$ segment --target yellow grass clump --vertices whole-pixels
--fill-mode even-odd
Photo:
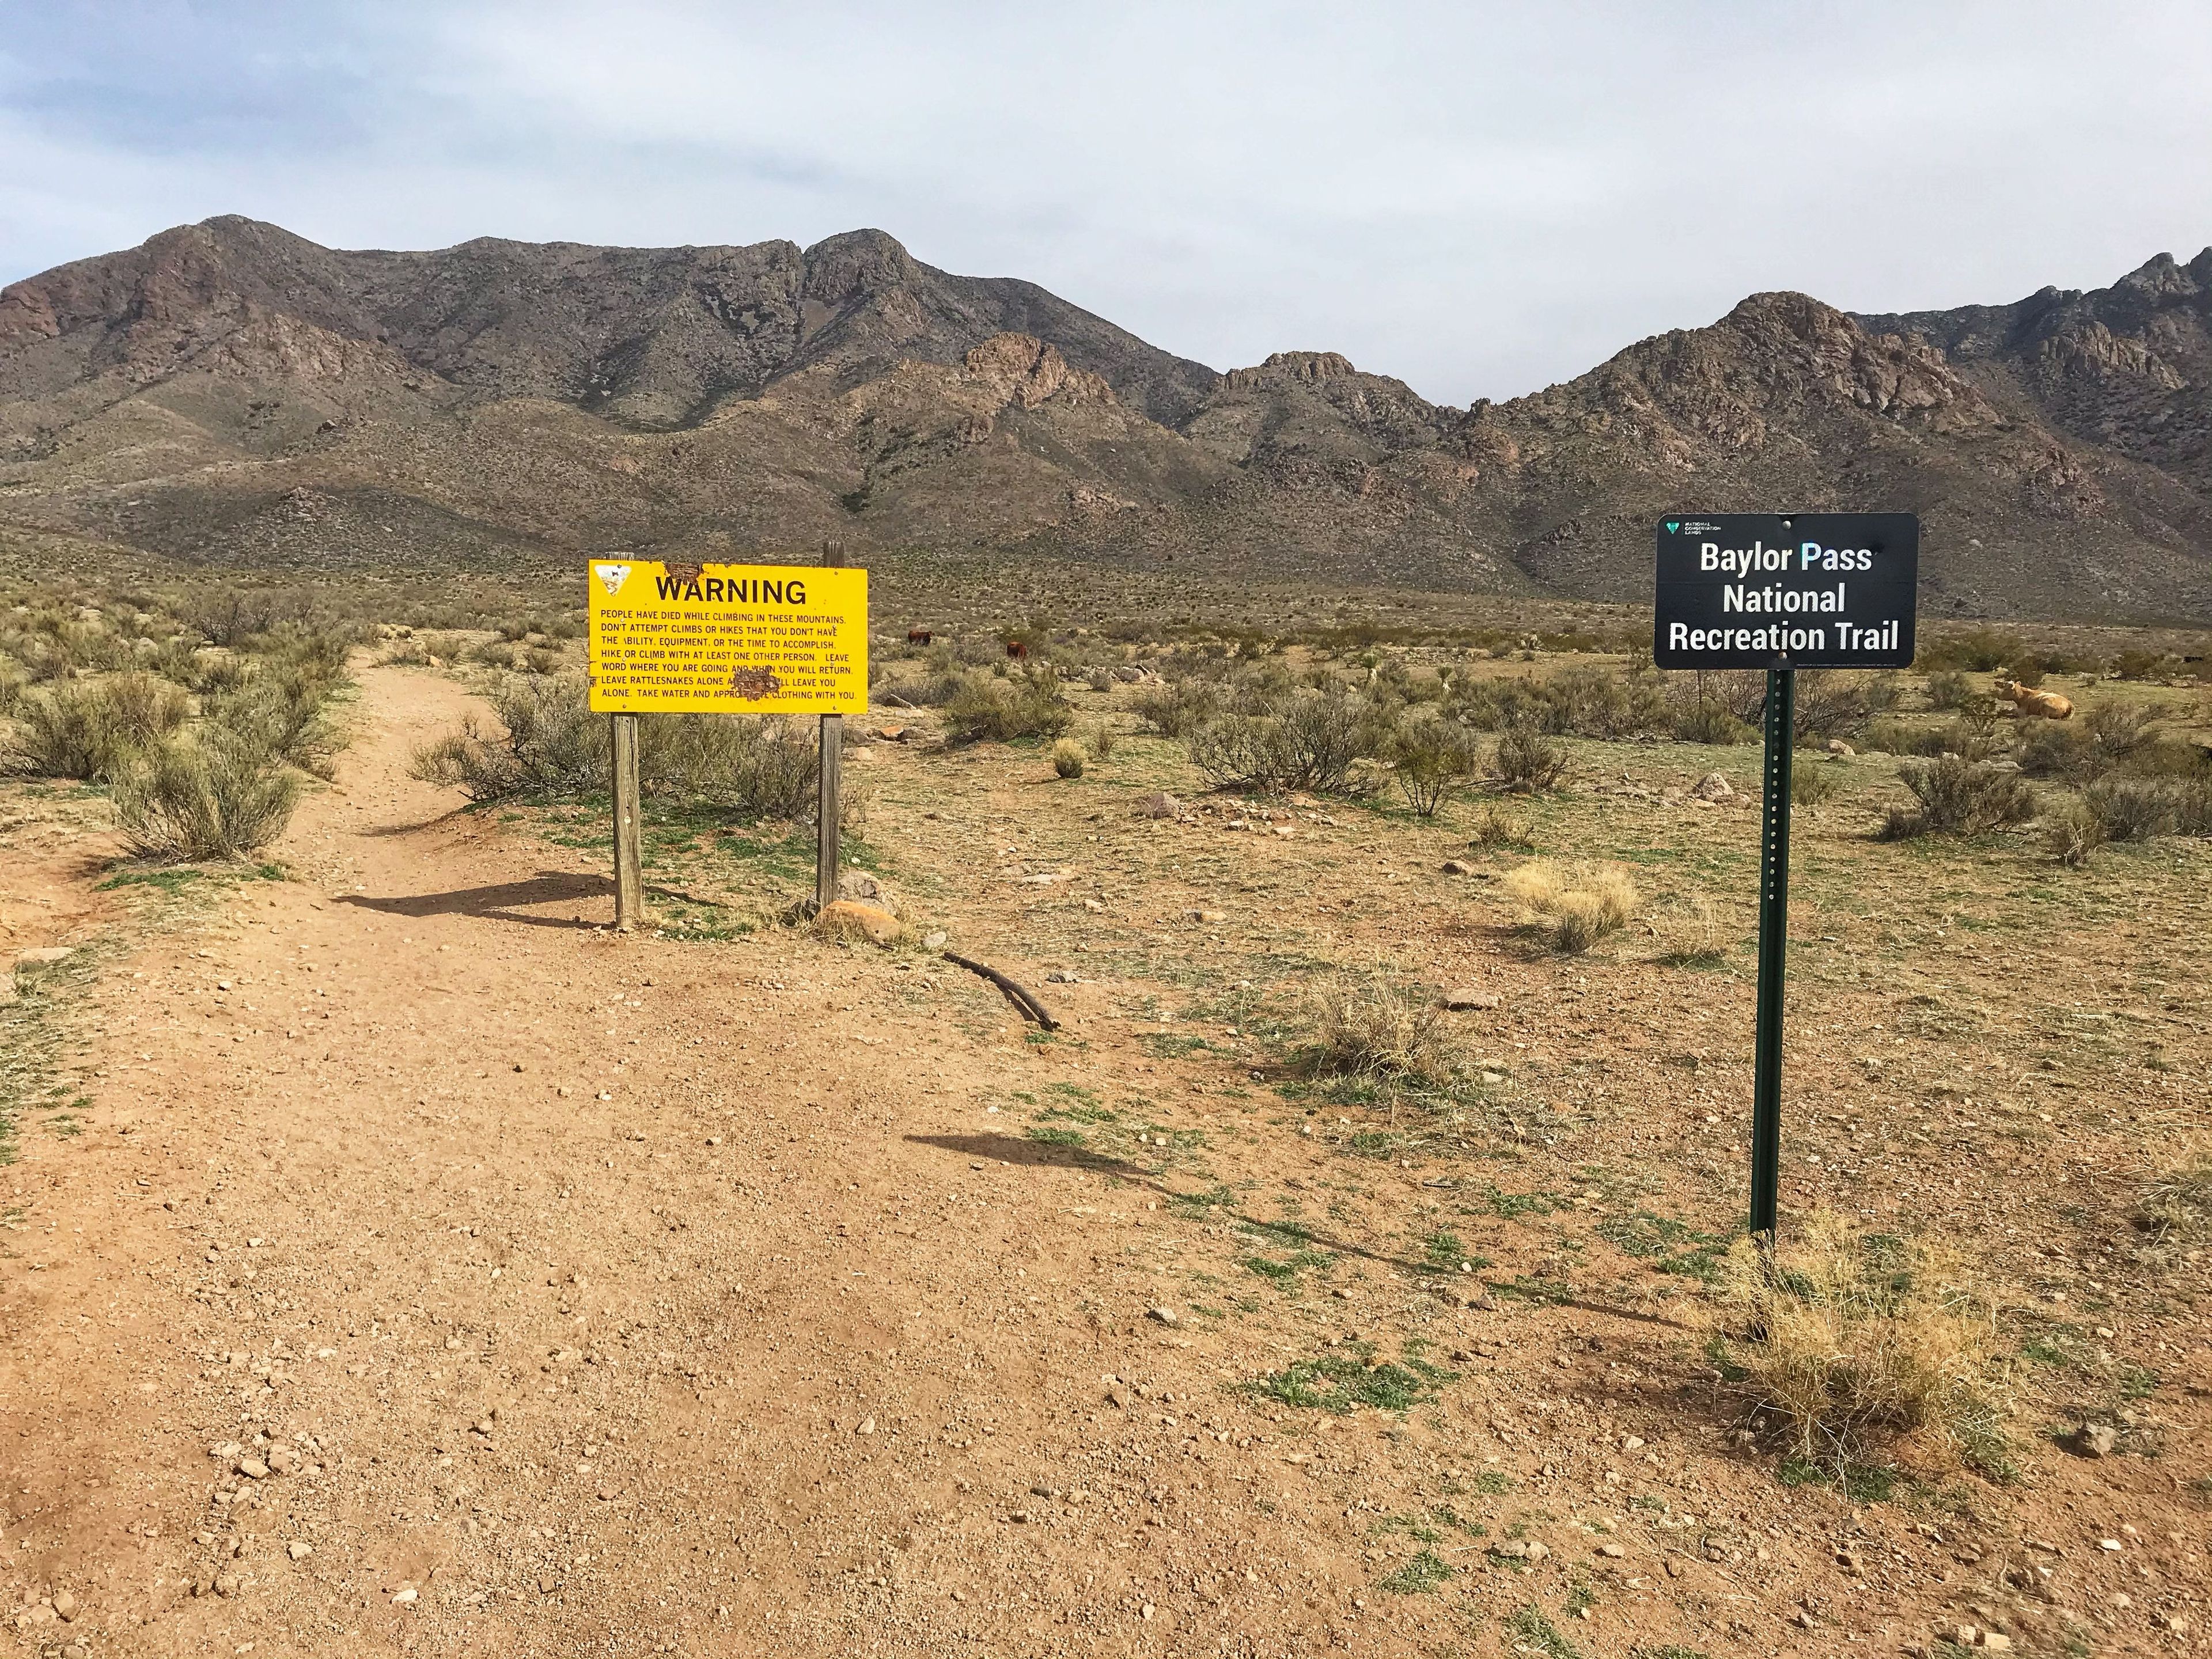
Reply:
[[[1311,992],[1317,1064],[1321,1070],[1349,1074],[1385,1073],[1419,1080],[1439,1081],[1449,1074],[1451,1056],[1440,1024],[1440,1011],[1431,996],[1396,985],[1377,970],[1364,974],[1344,974],[1322,981]]]
[[[2139,1218],[2144,1225],[2160,1237],[2194,1242],[2212,1236],[2212,1138],[2198,1136],[2184,1142],[2179,1158],[2146,1188],[2139,1210]]]
[[[1533,922],[1554,951],[1578,954],[1622,927],[1638,902],[1638,894],[1626,871],[1614,865],[1571,865],[1540,858],[1513,870],[1504,878],[1504,890],[1529,912]]]
[[[1740,1240],[1725,1258],[1712,1301],[1715,1352],[1753,1425],[1787,1443],[1794,1456],[1835,1468],[1896,1459],[1946,1467],[1966,1463],[1993,1475],[2007,1473],[2004,1381],[1993,1358],[1995,1328],[1991,1312],[1970,1291],[1954,1259],[1924,1243],[1865,1231],[1824,1212],[1767,1255],[1751,1239]]]

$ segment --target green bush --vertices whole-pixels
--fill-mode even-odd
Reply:
[[[1030,665],[1018,672],[1001,676],[970,671],[945,703],[946,724],[953,736],[961,741],[1004,740],[1059,736],[1073,723],[1073,712],[1053,670],[1042,665]]]
[[[1190,676],[1178,680],[1141,685],[1131,702],[1134,713],[1152,731],[1169,738],[1188,739],[1199,727],[1226,713],[1226,702],[1221,684]]]
[[[2179,826],[2175,791],[2162,781],[2108,776],[2092,783],[2083,793],[2082,801],[2101,828],[2106,840],[2118,842],[2138,842],[2172,833]]]
[[[1401,722],[1389,743],[1389,753],[1395,766],[1392,775],[1413,811],[1421,817],[1433,816],[1452,790],[1474,776],[1480,762],[1474,741],[1464,726],[1447,715],[1428,714]]]
[[[1891,808],[1881,834],[1884,840],[1907,839],[1931,832],[1972,836],[2033,817],[2035,805],[2033,787],[2015,771],[1948,753],[1934,761],[1908,761],[1900,766],[1899,775],[1917,799],[1917,806]]]
[[[1965,674],[1953,670],[1933,673],[1929,678],[1927,688],[1930,708],[1939,711],[1954,710],[1967,706],[1976,695],[1971,683]]]
[[[1565,746],[1532,726],[1519,726],[1509,728],[1498,740],[1493,758],[1492,775],[1498,782],[1514,793],[1530,793],[1548,790],[1556,786],[1565,774],[1569,758]]]
[[[1086,755],[1082,745],[1072,738],[1063,738],[1054,743],[1050,757],[1055,775],[1063,779],[1078,779],[1083,775],[1085,769]]]
[[[1837,792],[1838,787],[1834,769],[1821,763],[1800,763],[1793,766],[1791,775],[1791,798],[1794,805],[1816,807],[1832,799]]]
[[[264,848],[281,835],[298,799],[301,785],[277,756],[245,736],[218,729],[205,733],[199,743],[169,738],[134,757],[116,783],[114,800],[118,816],[136,852],[163,861],[241,859]]]
[[[20,703],[12,769],[40,776],[112,781],[137,751],[175,731],[189,715],[189,701],[184,690],[168,681],[145,672],[131,672],[88,681],[68,681],[25,696]]]
[[[2045,845],[2055,858],[2071,867],[2087,864],[2098,848],[2110,838],[2100,817],[2081,797],[2069,795],[2056,802],[2045,815],[2044,831]]]
[[[1674,719],[1672,735],[1679,741],[1717,745],[1736,745],[1758,740],[1758,731],[1716,702],[1698,702]]]
[[[519,797],[550,798],[585,793],[606,787],[611,764],[610,741],[603,718],[590,713],[584,681],[573,678],[506,681],[488,697],[502,728],[496,735],[485,732],[473,714],[465,718],[461,728],[416,750],[410,769],[410,776],[441,786],[458,787],[473,801],[483,802]]]
[[[1216,785],[1246,788],[1311,790],[1326,793],[1346,790],[1356,763],[1382,753],[1392,736],[1388,717],[1368,699],[1331,680],[1322,687],[1301,686],[1273,693],[1259,702],[1259,712],[1224,714],[1194,729],[1187,740],[1192,762]]]

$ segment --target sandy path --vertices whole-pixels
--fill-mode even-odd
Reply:
[[[1267,1624],[1346,1612],[1284,1590],[1296,1538],[1261,1551],[1229,1514],[1282,1472],[1218,1389],[1248,1358],[1141,1322],[1142,1273],[1114,1260],[1156,1199],[978,1130],[968,1085],[1082,1076],[1091,1060],[1033,1057],[1006,1020],[973,1037],[896,988],[897,964],[779,936],[719,949],[612,938],[605,881],[562,867],[404,775],[411,744],[463,711],[463,695],[441,678],[382,668],[363,677],[363,726],[337,786],[304,807],[284,852],[297,880],[246,884],[217,921],[165,939],[107,979],[82,1139],[37,1142],[11,1174],[35,1271],[10,1278],[2,1368],[12,1516],[5,1534],[27,1642],[119,1652],[357,1651],[938,1651],[966,1636],[1093,1650],[1240,1635],[1237,1595],[1265,1597]],[[1106,1373],[1151,1382],[1166,1405],[1134,1423],[1102,1398]],[[1168,1376],[1204,1379],[1206,1399],[1177,1404]],[[76,1600],[66,1625],[37,1603],[64,1589]]]

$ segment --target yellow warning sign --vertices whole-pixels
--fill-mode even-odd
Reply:
[[[867,707],[867,574],[864,569],[821,567],[672,563],[611,557],[592,560],[589,573],[589,707],[605,713],[866,714]]]

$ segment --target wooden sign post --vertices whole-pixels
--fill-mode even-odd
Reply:
[[[867,708],[867,571],[843,568],[842,551],[825,549],[826,563],[817,566],[727,565],[596,559],[589,566],[588,708],[611,716],[617,927],[629,932],[644,921],[638,716],[646,713],[819,716],[816,908],[836,900],[841,809],[842,716]]]

